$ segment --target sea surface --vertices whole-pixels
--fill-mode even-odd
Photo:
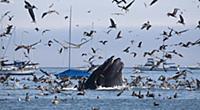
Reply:
[[[122,91],[120,89],[110,88],[101,88],[97,90],[86,90],[84,95],[77,95],[78,91],[72,87],[77,84],[77,80],[72,80],[73,84],[71,87],[67,88],[59,93],[53,93],[46,91],[47,95],[41,95],[41,91],[35,88],[40,85],[45,85],[51,88],[51,85],[44,84],[40,82],[36,83],[32,81],[33,76],[12,76],[13,81],[12,79],[3,84],[0,84],[0,110],[94,110],[92,109],[99,110],[153,110],[157,109],[164,110],[200,110],[200,90],[196,89],[192,89],[182,88],[176,89],[166,88],[164,89],[156,87],[149,88],[140,86],[136,87],[132,87],[127,89],[119,96],[116,95]],[[132,68],[125,68],[123,71],[123,77],[129,80],[127,82],[131,82],[133,78],[139,75],[146,78],[150,78],[157,81],[156,84],[159,84],[158,78],[162,75],[169,77],[175,75],[175,71],[171,72],[153,71],[144,72],[140,73],[135,72]],[[191,81],[195,79],[200,79],[200,70],[191,71],[192,72],[188,72],[185,80]],[[54,74],[61,72],[66,69],[62,68],[41,68]],[[139,99],[138,97],[132,96],[133,91],[137,93],[141,90],[141,94],[144,94],[144,98]],[[145,95],[148,90],[156,96],[154,98],[150,97],[146,97]],[[59,101],[59,105],[52,104],[52,100],[57,96]],[[31,101],[25,101],[25,96],[28,92]],[[41,77],[44,74],[37,70],[36,75],[37,77]],[[173,99],[173,95],[177,92],[177,97]],[[23,86],[29,87],[26,89],[24,89]],[[20,80],[16,83],[16,79]]]

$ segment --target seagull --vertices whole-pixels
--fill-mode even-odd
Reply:
[[[91,39],[87,40],[86,41],[79,44],[77,44],[65,41],[66,43],[74,47],[71,48],[79,48],[84,44],[90,41]]]
[[[66,49],[70,48],[67,46],[63,43],[62,43],[55,39],[53,39],[54,41],[60,45],[65,49]],[[59,53],[62,53],[62,47],[59,51]]]
[[[144,52],[143,58],[144,57],[146,57],[146,55],[152,56],[155,52],[159,52],[160,51],[155,49],[150,52]]]
[[[38,45],[37,44],[41,43],[41,40],[37,42],[30,45],[20,45],[15,48],[15,52],[16,51],[20,49],[26,49],[28,54],[29,54],[31,49],[36,49],[32,46]]]
[[[174,9],[172,13],[167,13],[167,16],[175,17],[176,19],[176,15],[178,11],[179,10],[181,9],[175,8]]]
[[[157,2],[159,0],[154,0],[150,3],[150,7],[151,6]]]
[[[117,28],[117,27],[113,19],[111,18],[110,17],[111,26],[110,24],[109,28]]]
[[[188,29],[184,29],[186,30],[179,31],[175,31],[175,34],[178,35],[179,35],[188,31],[190,30]]]
[[[147,31],[148,30],[150,29],[152,25],[151,26],[150,21],[148,21],[142,25],[141,29],[143,30],[145,27]]]
[[[30,4],[30,3],[25,0],[24,3],[25,1],[25,8],[29,10],[28,11],[31,17],[33,22],[35,23],[36,22],[35,17],[33,10],[35,7],[37,10],[37,6],[36,8],[35,6]]]
[[[123,52],[128,53],[129,53],[130,46],[128,47],[127,48],[123,50]]]
[[[39,29],[38,27],[37,27],[35,27],[35,31],[37,31],[38,33]]]
[[[11,30],[13,26],[14,25],[9,25],[6,27],[6,31],[1,34],[0,33],[0,37],[4,37],[2,36],[6,37],[6,35],[11,35]]]
[[[1,34],[0,37],[8,35],[11,35],[11,30],[13,26],[14,25],[9,25],[6,27],[6,31]]]
[[[56,104],[55,105],[59,104],[59,101],[56,95],[52,101],[52,104]]]
[[[4,17],[8,15],[11,11],[7,11],[1,16],[0,21],[1,22],[2,21]]]
[[[180,18],[177,23],[179,23],[185,25],[184,19],[182,15],[179,15],[179,19]]]
[[[141,48],[142,42],[141,40],[138,45],[138,48]]]
[[[42,31],[42,35],[43,35],[47,32],[51,30],[48,29],[46,29]]]
[[[130,54],[134,55],[132,56],[135,57],[136,57],[137,53],[135,52],[131,52]]]
[[[114,39],[118,39],[122,38],[121,33],[121,31],[119,31],[116,38]]]
[[[98,50],[100,49],[95,49],[92,47],[91,49],[94,54],[95,54],[97,50]]]
[[[48,41],[48,46],[50,47],[52,45],[53,41],[51,40]]]
[[[131,1],[128,5],[124,6],[117,6],[123,10],[127,11],[126,12],[130,10],[128,8],[136,1],[135,0]]]
[[[89,32],[84,32],[83,35],[90,37],[92,37],[95,32],[96,34],[96,31],[92,30]]]
[[[62,53],[63,49],[63,48],[60,48],[59,53],[60,55]],[[66,48],[64,48],[64,49],[65,49]]]
[[[196,26],[196,30],[197,28],[200,29],[200,21],[198,21],[198,25]]]
[[[65,20],[68,19],[68,16],[65,16],[64,18]]]
[[[171,53],[178,55],[179,57],[183,57],[183,55],[177,52],[175,51],[177,50],[173,50],[173,51],[168,52]]]
[[[109,41],[105,40],[104,41],[102,40],[98,42],[102,43],[104,45]]]
[[[25,101],[30,101],[30,97],[28,92],[27,94],[26,92]]]
[[[42,18],[44,18],[46,15],[54,13],[58,15],[60,14],[55,10],[50,10],[48,11],[43,13],[41,17]]]
[[[12,16],[8,16],[8,20],[10,21],[14,18],[13,14]]]

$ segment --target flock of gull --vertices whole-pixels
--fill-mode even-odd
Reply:
[[[143,57],[152,57],[156,58],[157,63],[156,66],[159,66],[167,60],[172,58],[175,54],[176,55],[180,57],[184,57],[185,56],[175,50],[171,50],[167,49],[173,47],[171,48],[181,47],[188,48],[194,46],[198,46],[200,43],[200,39],[194,40],[196,41],[181,42],[173,44],[166,44],[167,41],[175,36],[180,36],[183,34],[193,29],[191,29],[177,30],[171,27],[168,27],[168,30],[163,30],[160,35],[161,37],[155,38],[159,40],[161,39],[164,42],[156,49],[154,49],[149,51],[145,51],[143,55]],[[53,43],[57,43],[60,47],[59,52],[57,52],[61,54],[62,52],[70,47],[80,49],[83,45],[92,40],[95,35],[97,31],[92,29],[92,30],[87,31],[83,32],[83,36],[86,36],[81,39],[81,43],[74,43],[66,41],[60,41],[55,38],[52,39],[47,41],[46,45],[50,47],[51,47]],[[130,8],[134,5],[135,1],[136,0],[133,0],[129,2],[125,0],[113,0],[112,3],[122,10],[122,13],[113,13],[111,14],[119,15],[123,15],[129,12]],[[183,16],[184,11],[182,9],[178,8],[174,8],[171,12],[167,12],[166,14],[167,16],[172,18],[177,19],[177,23],[183,25],[184,27],[186,23]],[[97,50],[101,50],[103,49],[91,47],[92,53],[88,52],[88,53],[85,52],[81,53],[81,56],[85,56],[90,55],[90,56],[87,61],[85,59],[85,62],[92,64],[95,58],[101,59],[104,57],[101,55],[97,55]],[[37,7],[31,3],[25,0],[24,3],[24,7],[28,12],[33,23],[37,23],[36,18],[34,11]],[[19,45],[16,45],[15,51],[22,50],[20,49],[24,49],[27,51],[25,55],[29,54],[32,49],[35,49],[35,46],[41,43],[42,43],[41,39],[40,41],[27,45],[23,44]],[[44,11],[41,15],[41,19],[45,19],[44,18],[53,14],[59,15],[59,12],[53,9],[54,3],[53,3],[48,6],[48,11]],[[11,36],[15,26],[11,24],[8,24],[4,31],[0,33],[0,37],[2,38]],[[136,42],[135,40],[131,40],[131,45],[123,49],[122,52],[129,54],[134,57],[134,58],[138,56],[138,52],[134,51],[130,51],[130,50],[133,46],[132,45]],[[107,28],[106,34],[107,33],[108,34],[112,31],[117,31],[115,30],[119,27],[118,26],[114,19],[110,17],[110,24]],[[153,27],[149,19],[148,21],[144,22],[140,28],[142,30],[149,30]],[[1,16],[1,21],[6,17],[7,17],[10,22],[13,18],[14,20],[14,15],[10,15],[11,11],[7,11],[2,15]],[[151,7],[154,5],[156,5],[159,0],[153,0],[147,6],[147,3],[144,3],[145,7]],[[123,30],[119,30],[116,35],[115,39],[118,40],[123,38],[122,31]],[[107,44],[111,41],[105,40],[104,40],[97,41],[103,45]],[[142,41],[138,41],[138,46],[133,48],[140,48],[144,45]],[[42,35],[43,35],[49,31],[52,31],[49,29],[45,29],[42,31]],[[200,21],[198,21],[196,27],[193,28],[195,29],[200,29]],[[5,3],[9,4],[11,2],[8,0],[1,0],[1,3]],[[35,31],[38,32],[41,30],[38,27],[34,27]],[[158,56],[158,53],[164,53],[163,57]],[[70,17],[68,16],[64,16],[64,19],[68,19]],[[91,13],[90,9],[87,13]],[[1,49],[5,49],[4,45]]]
[[[200,89],[200,80],[196,78],[196,79],[190,77],[192,73],[190,73],[192,72],[187,70],[183,70],[175,73],[174,75],[170,76],[161,75],[156,79],[150,76],[146,76],[140,73],[134,72],[130,77],[132,78],[129,80],[125,78],[124,79],[124,84],[123,86],[118,88],[114,88],[114,89],[117,93],[112,95],[119,97],[126,91],[130,91],[129,92],[130,97],[134,97],[137,99],[169,99],[167,100],[173,99],[180,98],[179,90],[182,90],[195,91]],[[75,91],[76,95],[79,97],[83,96],[88,94],[86,89],[85,91],[84,87],[84,83],[86,79],[87,78],[81,78],[77,80],[72,79],[68,78],[63,78],[61,79],[55,78],[54,73],[48,72],[44,69],[40,69],[41,75],[39,76],[33,75],[30,77],[21,77],[19,80],[19,77],[12,76],[6,75],[8,76],[1,76],[0,79],[0,85],[9,88],[13,90],[17,89],[28,90],[33,90],[37,92],[32,93],[31,91],[27,92],[24,97],[19,97],[18,101],[27,101],[36,100],[43,97],[52,96],[53,94],[54,98],[52,100],[52,104],[58,104],[62,102],[62,97],[58,98],[59,94],[64,94],[68,96],[71,96],[71,98],[76,97],[73,93],[69,92],[69,90]],[[155,90],[169,90],[167,89],[174,90],[174,94],[170,95],[166,95],[159,93],[153,91]],[[155,106],[159,106],[158,102],[154,101],[153,105]],[[101,99],[101,96],[96,96],[97,99]],[[5,95],[9,96],[11,95],[9,92]],[[128,95],[127,92],[126,95]]]
[[[194,90],[199,89],[200,85],[199,79],[194,79],[188,80],[186,77],[189,72],[185,70],[183,71],[179,71],[175,75],[170,77],[160,76],[158,80],[154,80],[149,77],[143,77],[139,75],[133,76],[131,82],[125,82],[127,88],[121,90],[116,96],[120,96],[124,91],[133,87],[159,88],[167,89],[168,88],[177,90],[181,88],[190,90]],[[179,30],[168,26],[168,30],[163,30],[160,34],[161,37],[155,38],[158,40],[162,39],[163,44],[159,45],[157,49],[150,50],[143,53],[143,57],[152,57],[156,58],[156,63],[153,68],[155,68],[167,61],[165,60],[171,59],[175,55],[179,57],[185,57],[175,49],[169,50],[167,49],[172,47],[174,48],[178,47],[187,48],[200,45],[200,39],[194,40],[195,41],[180,42],[172,44],[166,44],[166,42],[176,36],[179,36],[192,30],[200,30],[200,20],[198,20],[196,26],[190,29]],[[62,92],[63,88],[65,88],[73,84],[69,79],[53,79],[50,73],[43,70],[39,70],[46,75],[44,75],[38,78],[34,75],[32,79],[23,79],[25,80],[46,84],[45,86],[40,85],[34,88],[39,91],[41,96]],[[96,30],[89,30],[84,32],[83,31],[83,36],[80,43],[74,43],[66,41],[60,41],[55,38],[47,41],[46,46],[51,47],[54,42],[60,46],[59,53],[60,55],[63,51],[70,48],[68,47],[80,49],[83,45],[91,41],[97,32]],[[90,55],[90,57],[84,61],[90,64],[88,71],[92,71],[97,65],[93,64],[95,58],[99,59],[103,59],[103,56],[97,55],[97,51],[101,50],[103,49],[91,47],[91,53],[84,52],[80,54],[82,57]],[[134,6],[135,0],[130,1],[124,0],[113,0],[112,3],[122,10],[122,13],[111,13],[114,15],[123,15],[129,12],[130,8]],[[173,18],[176,22],[184,27],[186,23],[184,16],[184,10],[175,7],[172,11],[166,13],[166,17]],[[37,20],[34,11],[39,8],[34,5],[26,0],[24,2],[24,9],[27,10],[32,22],[37,24]],[[43,42],[40,40],[36,42],[28,45],[23,44],[21,45],[16,45],[15,51],[23,49],[27,51],[23,53],[27,58],[32,49],[35,49],[35,46]],[[140,90],[137,94],[134,90],[131,95],[138,98],[150,97],[154,98],[161,97],[161,94],[155,94],[148,90],[146,94],[142,94]],[[1,33],[0,31],[0,38],[5,38],[11,36],[15,26],[9,23]],[[44,18],[53,14],[60,15],[59,12],[53,9],[54,3],[53,3],[48,6],[48,11],[44,11],[41,15],[41,19],[46,19]],[[107,20],[111,22],[106,28],[106,34],[110,34],[111,30],[115,32],[118,27],[117,23],[113,17]],[[19,80],[10,76],[0,76],[0,83],[8,86],[10,81],[12,82],[19,83]],[[129,54],[134,57],[137,57],[137,52],[129,50],[134,46],[131,45],[137,41],[131,39],[130,43],[132,44],[122,50],[125,54]],[[150,20],[143,22],[140,28],[141,30],[148,31],[154,27]],[[84,83],[85,79],[80,79],[79,83],[74,87],[80,90],[76,95],[84,95],[85,91],[82,83]],[[7,17],[9,22],[16,18],[14,15],[11,15],[11,11],[6,11],[2,16],[1,14],[0,22]],[[151,7],[157,4],[159,4],[159,0],[153,0],[148,4],[144,3],[145,7]],[[123,31],[119,30],[116,35],[115,40],[123,39]],[[101,40],[97,42],[103,45],[107,45],[111,41],[105,40]],[[134,48],[142,48],[144,44],[142,41],[138,41],[137,47]],[[176,92],[173,96],[164,97],[170,99],[179,97]],[[59,103],[57,95],[51,103],[57,104]],[[8,0],[1,0],[0,4],[4,3],[8,4],[11,2]],[[46,29],[42,31],[42,36],[49,31],[51,31],[50,29]],[[25,100],[30,101],[30,97],[27,92]],[[40,32],[39,27],[34,27],[35,32]],[[29,89],[28,85],[24,84],[22,89]],[[156,55],[156,53],[165,53],[162,57]],[[64,16],[63,19],[68,20],[69,16]],[[158,103],[154,103],[155,107],[159,105]],[[4,46],[0,47],[4,50],[5,48]],[[91,13],[90,9],[87,13]],[[35,98],[39,98],[36,95]],[[48,87],[51,85],[51,88]]]

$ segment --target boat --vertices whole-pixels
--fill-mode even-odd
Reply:
[[[37,68],[38,63],[32,63],[29,61],[15,61],[12,63],[5,63],[9,61],[7,60],[3,60],[1,61],[0,62],[0,75],[33,75],[37,69],[38,67]]]
[[[187,68],[191,70],[200,70],[200,63],[196,63],[198,64],[193,66],[188,66]]]
[[[86,78],[90,76],[90,75],[89,71],[85,70],[75,69],[76,68],[71,68],[71,48],[72,50],[70,43],[71,45],[71,29],[72,15],[72,7],[70,7],[70,11],[69,22],[69,49],[68,53],[69,51],[68,55],[69,53],[68,62],[68,69],[64,71],[54,75],[57,76],[55,77],[62,79],[69,78],[73,79]]]
[[[8,39],[9,37],[7,44],[8,42],[6,49],[4,49],[0,48],[1,49],[0,52],[0,75],[33,75],[36,71],[38,67],[39,63],[33,63],[28,57],[28,60],[19,60],[19,57],[17,57],[18,59],[17,61],[16,58],[11,58],[11,59],[6,57],[6,54],[8,50],[11,43],[13,37],[16,37],[14,36],[9,36]],[[3,38],[1,38],[1,44],[5,43]],[[2,48],[3,46],[4,45],[0,45]],[[15,29],[14,27],[14,31],[15,33]],[[14,34],[16,33],[12,34],[12,35],[16,35]],[[16,53],[12,53],[13,55]],[[13,46],[11,49],[11,51],[13,47],[14,48]]]
[[[140,65],[133,67],[135,70],[146,71],[178,71],[179,70],[178,66],[175,65],[175,63],[163,63],[163,64],[165,68],[161,67],[156,67],[152,68],[155,64],[155,62],[153,58],[147,58],[147,62],[143,65]]]

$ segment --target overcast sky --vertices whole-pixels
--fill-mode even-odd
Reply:
[[[198,25],[200,8],[199,9],[200,2],[197,0],[161,0],[149,7],[151,0],[135,0],[134,4],[130,8],[128,12],[123,11],[111,0],[26,0],[37,7],[34,11],[36,18],[36,23],[33,23],[27,9],[24,8],[24,0],[12,0],[10,4],[0,3],[0,13],[1,17],[6,11],[10,11],[9,16],[15,15],[12,21],[8,21],[8,17],[3,18],[0,23],[0,34],[4,31],[8,24],[13,24],[16,28],[12,35],[13,38],[1,38],[1,46],[8,47],[8,51],[5,54],[5,50],[1,50],[1,58],[4,52],[7,59],[11,59],[26,60],[26,59],[23,55],[24,50],[19,50],[15,53],[14,48],[20,44],[33,44],[41,39],[42,43],[34,47],[37,49],[31,50],[29,56],[32,61],[40,63],[40,66],[59,66],[63,67],[68,65],[68,50],[64,50],[60,55],[59,52],[60,46],[54,42],[50,48],[46,45],[49,40],[53,40],[54,38],[62,42],[64,40],[68,41],[68,37],[69,18],[65,20],[64,17],[69,15],[69,9],[72,5],[72,42],[80,43],[82,38],[88,38],[82,35],[84,31],[96,30],[96,33],[91,41],[84,45],[79,49],[72,49],[72,66],[85,66],[88,64],[83,61],[88,59],[92,56],[88,53],[92,53],[91,47],[98,49],[96,54],[101,56],[104,58],[102,59],[95,58],[94,63],[100,64],[107,58],[113,55],[120,57],[126,66],[132,66],[136,64],[144,64],[147,57],[143,58],[143,53],[146,51],[150,51],[156,48],[156,49],[162,44],[162,40],[156,40],[164,30],[169,32],[168,27],[171,27],[179,31],[189,29],[189,31],[180,36],[175,36],[166,42],[166,44],[173,44],[181,42],[195,41],[200,39],[200,30],[194,28]],[[200,47],[198,46],[188,48],[174,47],[168,49],[171,50],[175,49],[180,53],[184,55],[183,59],[174,55],[170,62],[174,62],[181,65],[194,65],[198,62],[200,62]],[[177,13],[177,17],[181,13],[185,20],[186,25],[177,24],[178,18],[167,17],[167,12],[172,12],[174,8],[178,8],[181,10]],[[109,34],[105,34],[110,24],[110,18],[114,19],[117,25],[117,29],[113,29]],[[148,31],[140,29],[143,23],[147,22],[149,20],[152,26]],[[42,13],[49,10],[55,10],[59,12],[59,15],[54,13],[46,16],[42,19]],[[135,58],[131,55],[123,52],[124,49],[130,45],[130,52],[135,52],[138,54]],[[123,39],[115,40],[116,35],[121,29],[122,33]],[[103,45],[98,42],[101,40],[108,40],[108,44]],[[137,46],[140,41],[142,41],[142,48],[138,48]],[[42,35],[42,30],[49,29],[49,31]],[[41,30],[37,32],[33,29],[37,27]],[[124,15],[113,15],[113,13],[121,13]],[[87,53],[88,56],[81,56],[82,53]],[[134,44],[130,44],[131,39],[135,41]],[[52,9],[48,7],[53,3]],[[127,4],[131,2],[131,0],[127,0]],[[122,3],[119,5],[126,5]],[[148,5],[146,8],[144,4]]]

